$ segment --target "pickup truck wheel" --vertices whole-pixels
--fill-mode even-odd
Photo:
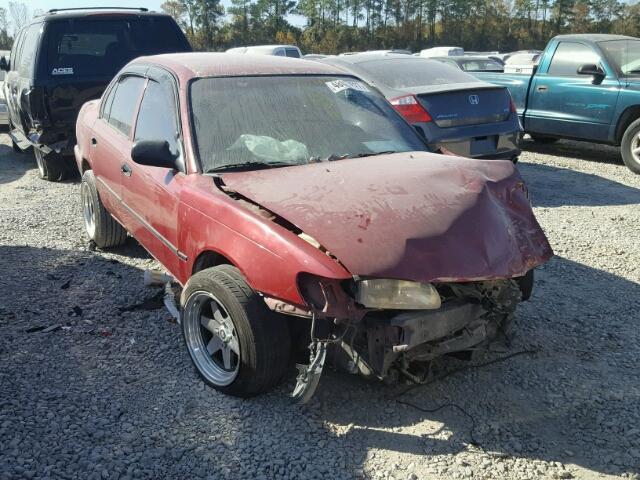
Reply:
[[[286,321],[267,308],[263,300],[248,284],[237,268],[227,265],[222,265],[203,270],[193,275],[186,285],[181,297],[182,312],[181,325],[186,345],[197,372],[207,384],[224,393],[242,397],[249,397],[269,390],[279,382],[287,367],[290,353],[290,337]]]
[[[44,155],[40,149],[34,147],[34,154],[38,168],[40,178],[50,181],[59,181],[64,179],[66,171],[65,165],[60,157],[54,153]]]
[[[626,166],[633,172],[640,175],[640,118],[629,125],[623,136],[621,144],[621,152],[622,158]]]
[[[81,195],[83,214],[85,229],[90,240],[93,241],[98,248],[106,248],[121,245],[126,241],[127,235],[126,231],[108,212],[101,201],[95,183],[95,177],[92,170],[86,170],[82,176],[81,189]]]
[[[543,144],[550,144],[554,143],[558,141],[558,138],[550,137],[546,136],[536,135],[530,134],[531,137],[535,142]]]

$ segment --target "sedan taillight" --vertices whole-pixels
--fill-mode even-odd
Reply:
[[[418,101],[414,95],[407,95],[405,96],[397,97],[390,100],[391,105],[410,123],[420,123],[432,121],[432,118],[427,111]]]

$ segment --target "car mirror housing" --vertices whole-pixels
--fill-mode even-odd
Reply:
[[[595,81],[600,81],[605,78],[606,75],[602,69],[598,65],[592,64],[587,64],[580,66],[577,70],[578,75],[584,75],[593,76]]]
[[[131,158],[136,163],[142,165],[164,168],[177,169],[176,161],[176,157],[170,150],[169,143],[165,140],[141,140],[134,143],[131,152]]]
[[[9,71],[9,63],[4,55],[1,57],[0,58],[0,70],[7,71]]]

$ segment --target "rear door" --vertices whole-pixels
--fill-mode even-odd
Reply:
[[[123,165],[131,163],[130,154],[132,143],[131,138],[135,112],[141,96],[146,80],[141,76],[125,73],[110,88],[102,102],[100,116],[93,127],[90,141],[92,165],[102,200],[108,208],[128,230],[132,222],[131,216],[123,203],[122,190]]]
[[[135,225],[130,231],[143,245],[171,271],[176,272],[180,269],[180,259],[186,258],[178,249],[178,212],[180,192],[185,178],[184,174],[171,169],[141,165],[125,161],[131,171],[122,177],[122,187],[124,201],[135,216]],[[177,86],[172,76],[161,69],[151,68],[147,74],[149,78],[138,112],[134,136],[134,141],[159,140],[168,142],[171,151],[182,165],[183,148],[180,139]]]
[[[534,76],[525,121],[525,129],[530,132],[566,137],[571,137],[595,140],[606,140],[613,117],[620,87],[618,80],[597,52],[589,45],[573,41],[562,41],[558,45],[549,64]],[[593,77],[577,74],[578,67],[587,64],[595,64],[605,71],[606,77],[601,83],[594,83]]]

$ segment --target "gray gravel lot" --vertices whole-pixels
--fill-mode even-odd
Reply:
[[[640,478],[640,177],[621,166],[617,149],[570,142],[543,147],[527,140],[519,169],[527,181],[536,212],[558,256],[538,271],[533,300],[519,307],[512,345],[503,352],[540,349],[535,355],[523,355],[482,368],[464,370],[435,383],[412,390],[399,398],[427,410],[450,403],[463,408],[471,418],[452,405],[430,413],[397,403],[392,397],[405,389],[326,371],[316,395],[308,406],[293,405],[288,398],[295,372],[279,390],[252,400],[232,399],[205,387],[194,372],[177,328],[159,303],[158,290],[143,287],[142,271],[157,265],[133,240],[114,252],[89,251],[81,225],[78,182],[54,184],[38,180],[32,154],[13,154],[5,134],[1,135],[0,160],[0,479],[258,478],[513,479],[564,478]],[[462,365],[450,359],[439,366],[444,371]],[[476,361],[490,360],[502,354],[490,353]],[[470,445],[472,435],[480,445]]]

